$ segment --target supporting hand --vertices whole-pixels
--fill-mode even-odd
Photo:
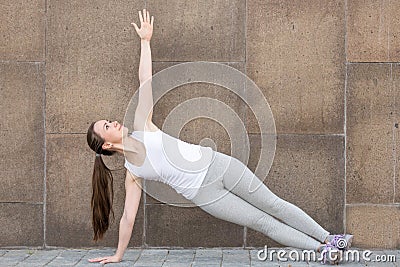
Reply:
[[[134,22],[131,23],[134,27],[137,33],[142,40],[145,40],[150,41],[153,31],[153,26],[154,18],[152,15],[150,21],[150,16],[148,11],[145,10],[147,9],[143,9],[143,17],[140,10],[139,12],[139,16],[141,24],[140,30],[138,27]]]
[[[90,262],[100,262],[100,264],[113,263],[117,263],[121,261],[121,258],[115,255],[112,256],[102,257],[91,259],[87,260]]]

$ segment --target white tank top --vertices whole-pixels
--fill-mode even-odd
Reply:
[[[214,150],[210,147],[206,147],[186,142],[169,135],[160,130],[154,132],[144,131],[135,131],[130,135],[143,143],[146,149],[146,157],[144,163],[140,166],[134,165],[125,158],[125,162],[124,166],[133,174],[144,179],[159,181],[167,184],[174,188],[176,192],[182,195],[187,199],[192,199],[196,194],[201,185],[208,170],[209,166],[214,159]]]

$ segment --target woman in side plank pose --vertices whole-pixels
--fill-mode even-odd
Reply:
[[[132,23],[141,40],[141,51],[139,69],[139,77],[140,83],[138,104],[135,113],[132,136],[128,136],[128,129],[116,121],[100,120],[92,123],[88,129],[87,142],[91,149],[96,152],[92,181],[93,191],[91,204],[92,208],[92,221],[94,233],[94,241],[101,239],[109,226],[110,213],[113,213],[112,204],[113,193],[112,182],[113,178],[111,172],[105,165],[101,155],[110,156],[118,152],[125,155],[126,178],[125,182],[126,194],[124,210],[119,226],[119,238],[118,247],[114,255],[88,260],[92,262],[108,263],[121,261],[130,239],[142,191],[141,187],[142,179],[157,180],[168,184],[180,194],[197,205],[206,212],[218,218],[250,228],[260,232],[286,246],[314,250],[320,252],[326,252],[332,249],[346,249],[351,243],[352,235],[332,235],[298,207],[278,197],[263,183],[252,193],[248,192],[249,185],[255,175],[248,167],[239,160],[230,156],[200,145],[190,144],[170,136],[158,128],[152,121],[153,100],[151,83],[152,69],[150,42],[152,36],[154,17],[150,17],[149,12],[144,9],[142,14],[139,10],[139,16],[141,24],[140,29],[136,24]],[[166,159],[161,142],[164,137],[172,138],[184,148],[187,155],[195,155],[199,149],[213,153],[213,158],[208,167],[199,172],[186,172],[174,166]],[[340,247],[337,242],[343,238],[347,243],[347,247]],[[213,181],[211,185],[203,186]],[[208,204],[199,206],[202,202]]]

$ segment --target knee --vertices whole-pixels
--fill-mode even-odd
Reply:
[[[276,226],[274,223],[274,219],[270,216],[265,214],[258,218],[253,221],[251,225],[249,225],[249,227],[257,231],[259,231],[267,235],[269,235],[273,232],[276,231]]]
[[[288,203],[284,200],[276,196],[265,203],[264,203],[266,207],[266,210],[268,210],[268,213],[275,214],[276,214],[285,209],[287,204]]]

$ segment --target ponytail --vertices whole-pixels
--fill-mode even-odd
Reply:
[[[102,239],[104,234],[108,229],[110,225],[110,212],[114,221],[114,212],[112,207],[114,194],[113,191],[113,177],[111,172],[106,166],[103,161],[102,157],[100,155],[95,158],[94,169],[92,179],[92,197],[91,201],[92,217],[92,223],[94,234],[93,240],[96,242],[100,239]]]
[[[111,171],[104,163],[101,155],[105,155],[109,156],[113,155],[116,151],[103,150],[102,146],[104,143],[104,139],[94,132],[94,126],[95,122],[93,122],[89,128],[87,134],[87,141],[90,148],[98,154],[95,158],[92,180],[92,196],[91,200],[92,218],[92,225],[94,233],[93,240],[96,242],[102,239],[104,234],[108,229],[111,223],[110,220],[110,212],[114,221],[114,212],[112,207],[114,195],[113,188],[113,177]]]

